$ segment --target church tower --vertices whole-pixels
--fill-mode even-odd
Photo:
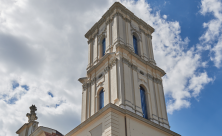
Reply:
[[[96,24],[84,35],[88,40],[88,55],[87,76],[79,79],[82,84],[82,99],[81,124],[67,134],[66,136],[148,136],[178,136],[180,135],[170,130],[170,126],[168,120],[162,82],[162,77],[166,74],[163,70],[157,66],[154,58],[151,34],[155,31],[152,27],[136,16],[119,2],[115,2]]]

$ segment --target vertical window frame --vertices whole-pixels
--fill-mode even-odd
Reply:
[[[136,36],[134,34],[133,36],[133,45],[135,54],[139,55],[138,48],[138,40]]]
[[[103,108],[104,106],[104,89],[101,89],[100,93],[99,91],[99,110]]]
[[[141,86],[140,87],[140,91],[141,105],[142,110],[143,114],[143,118],[148,119],[148,113],[147,106],[146,93],[145,89]]]
[[[105,54],[106,50],[106,42],[105,38],[103,38],[102,43],[102,56],[101,54],[102,58]]]

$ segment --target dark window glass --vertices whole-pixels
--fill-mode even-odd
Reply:
[[[102,56],[106,55],[105,54],[106,48],[105,37],[102,42]]]
[[[140,85],[140,89],[141,103],[143,113],[143,117],[147,119],[148,119],[147,111],[146,100],[145,91]]]
[[[104,93],[103,88],[100,92],[99,96],[100,102],[99,100],[100,104],[99,102],[99,107],[101,110],[104,106]]]
[[[139,55],[138,54],[138,50],[137,43],[137,39],[134,35],[133,37],[133,44],[135,52],[135,54]]]

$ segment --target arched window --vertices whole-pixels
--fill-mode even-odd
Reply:
[[[137,39],[133,34],[133,44],[135,52],[135,54],[139,55],[138,54],[138,50]]]
[[[99,94],[99,109],[102,109],[104,106],[104,93],[103,89],[102,89]]]
[[[140,90],[141,102],[142,109],[143,115],[144,118],[148,119],[147,109],[146,102],[146,96],[144,88],[140,86]]]
[[[102,56],[106,55],[105,54],[106,48],[105,37],[102,42]]]

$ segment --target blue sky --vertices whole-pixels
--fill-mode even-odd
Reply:
[[[0,136],[13,136],[18,129],[27,121],[26,115],[29,111],[29,107],[34,103],[37,107],[37,114],[40,125],[56,129],[65,134],[80,124],[81,102],[81,93],[82,89],[81,84],[77,81],[79,77],[84,77],[86,73],[88,46],[84,35],[101,17],[116,0],[91,0],[78,1],[68,0],[64,1],[60,0],[56,1],[52,0],[45,1],[33,0],[22,0],[18,1],[12,0],[0,0],[0,108]],[[222,0],[151,0],[147,1],[143,0],[121,0],[120,2],[129,9],[136,15],[152,26],[156,30],[152,33],[155,59],[158,66],[165,70],[167,74],[163,78],[163,83],[167,106],[169,122],[172,130],[184,136],[207,136],[211,135],[218,136],[222,135],[221,125],[222,119],[221,97],[222,70]],[[92,5],[90,9],[88,5]]]
[[[221,117],[222,113],[222,109],[221,105],[222,101],[221,97],[222,95],[222,71],[221,67],[219,68],[215,67],[213,62],[210,59],[210,50],[205,50],[201,54],[202,61],[208,61],[208,67],[198,69],[198,71],[207,71],[209,77],[213,77],[214,81],[208,84],[202,89],[200,94],[197,98],[193,98],[190,100],[192,104],[189,108],[185,108],[168,115],[171,126],[171,129],[180,134],[186,136],[208,136],[213,135],[217,136],[222,135],[221,124],[222,119]],[[190,41],[188,47],[189,48],[195,47],[200,42],[199,38],[207,29],[203,27],[203,22],[208,22],[213,19],[215,19],[213,13],[207,13],[205,16],[201,15],[200,10],[201,1],[195,0],[174,0],[170,1],[162,0],[157,0],[153,1],[149,0],[150,6],[156,11],[160,11],[160,15],[167,15],[167,21],[179,21],[181,28],[181,34],[180,34],[182,38],[188,37]],[[218,41],[216,38],[212,43],[212,45],[216,44]]]

